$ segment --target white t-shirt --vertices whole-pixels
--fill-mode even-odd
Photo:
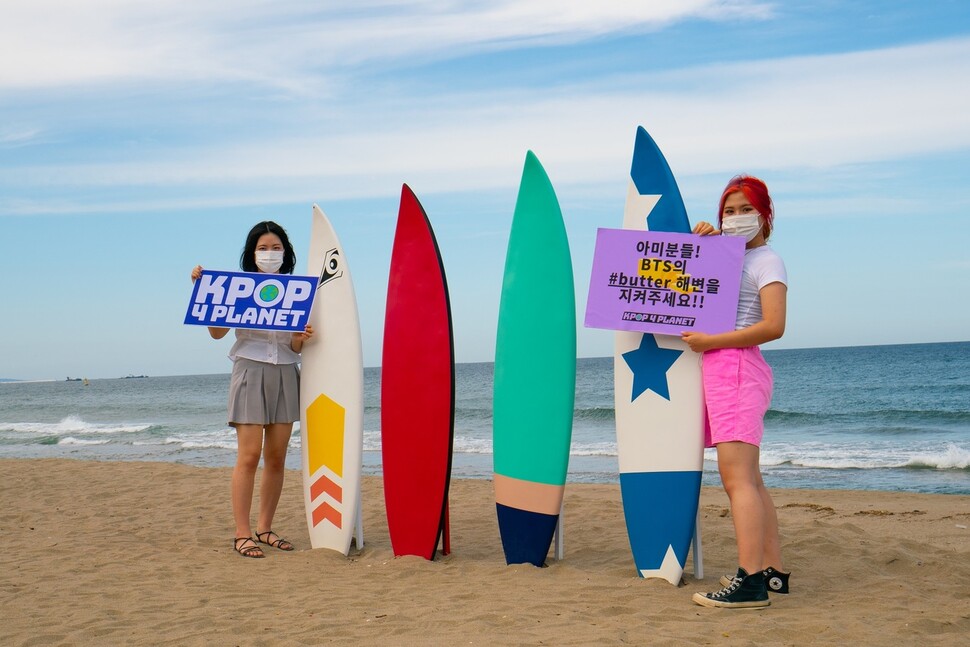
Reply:
[[[763,287],[775,282],[779,282],[787,286],[787,274],[783,260],[776,252],[766,245],[762,245],[745,251],[742,272],[739,301],[735,329],[742,329],[759,322],[763,319],[760,291]]]
[[[290,348],[291,332],[242,329],[236,328],[235,332],[236,340],[229,353],[229,358],[235,361],[238,357],[271,364],[293,364],[299,362],[299,355]]]

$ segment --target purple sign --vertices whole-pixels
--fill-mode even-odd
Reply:
[[[585,327],[676,335],[688,331],[718,333],[733,330],[735,325],[745,244],[744,238],[730,236],[704,236],[665,232],[598,228],[585,319]]]

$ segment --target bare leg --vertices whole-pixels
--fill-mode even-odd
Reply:
[[[770,566],[779,571],[784,571],[782,561],[779,532],[778,520],[775,506],[771,497],[764,485],[759,470],[758,487],[764,513],[764,556],[762,566],[763,570]]]
[[[252,537],[252,531],[250,517],[254,486],[255,473],[258,466],[262,445],[262,427],[258,425],[236,425],[238,445],[237,459],[232,476],[232,502],[233,514],[236,527],[235,537]]]
[[[261,479],[259,513],[257,525],[257,532],[264,532],[272,529],[272,524],[283,487],[285,460],[292,429],[292,422],[291,423],[273,424],[265,426],[264,469]]]
[[[722,481],[729,498],[736,536],[739,564],[747,573],[752,574],[762,570],[765,556],[765,532],[766,528],[765,507],[759,487],[761,480],[759,468],[759,447],[742,442],[726,442],[717,445],[718,465]],[[777,533],[777,521],[775,527]]]

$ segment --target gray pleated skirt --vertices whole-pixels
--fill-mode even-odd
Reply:
[[[276,365],[238,357],[234,362],[230,382],[228,408],[228,425],[249,424],[263,425],[279,423],[291,423],[300,420],[299,395],[299,372],[297,364],[286,364]]]

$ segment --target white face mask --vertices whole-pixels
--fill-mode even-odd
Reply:
[[[257,250],[255,253],[255,263],[260,270],[265,273],[275,273],[279,270],[283,263],[284,255],[284,251],[274,251],[270,250],[262,251]]]
[[[724,235],[744,237],[747,243],[755,238],[762,229],[762,223],[760,214],[757,211],[743,214],[723,217],[721,230]]]

